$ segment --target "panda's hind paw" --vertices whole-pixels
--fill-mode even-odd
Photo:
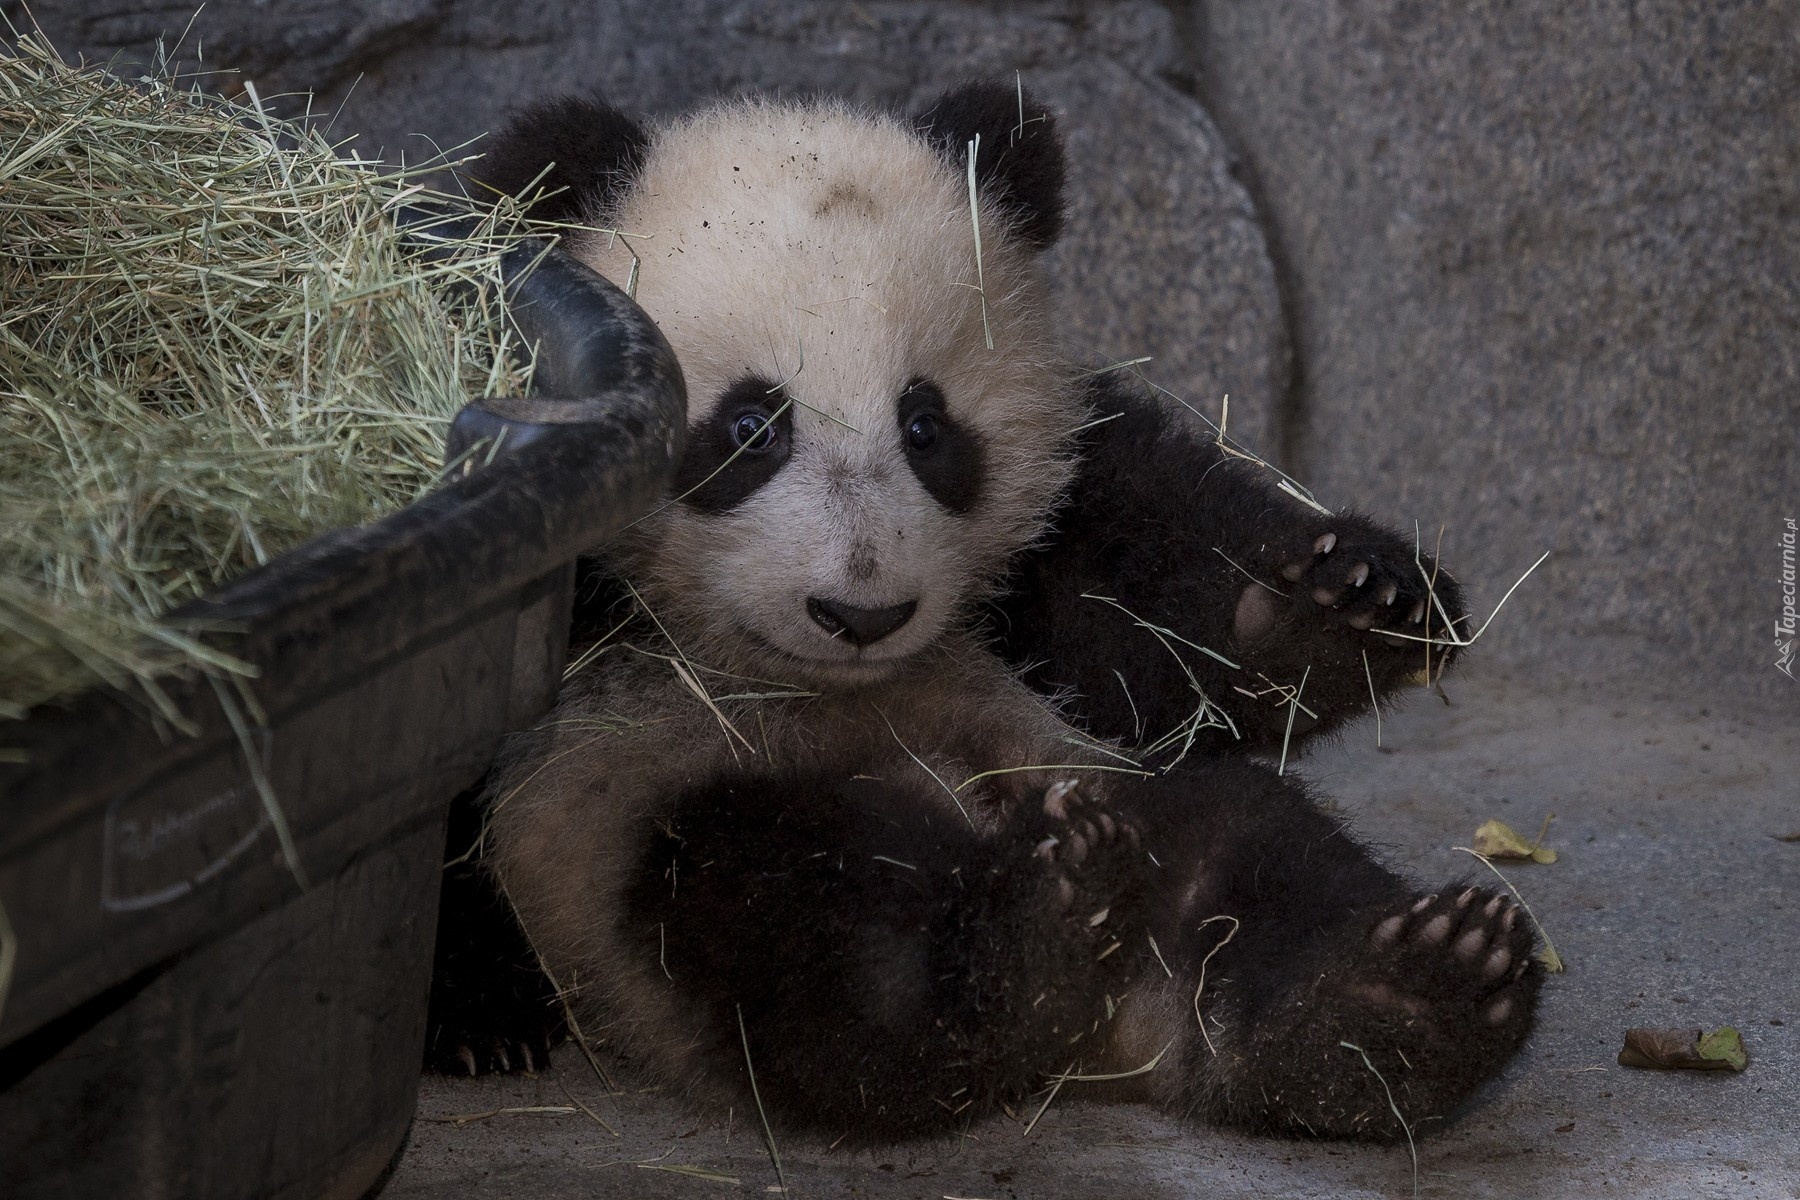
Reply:
[[[439,976],[434,982],[426,1039],[425,1068],[438,1073],[465,1077],[492,1074],[535,1073],[548,1065],[550,1052],[568,1033],[560,1005],[543,976],[511,970],[505,965],[495,964],[488,979],[477,981]]]
[[[1367,916],[1360,934],[1343,939],[1327,963],[1311,969],[1290,1000],[1270,1005],[1253,1035],[1244,1080],[1266,1104],[1251,1106],[1250,1123],[1295,1132],[1391,1141],[1409,1136],[1424,1123],[1444,1120],[1518,1051],[1530,1029],[1543,973],[1532,957],[1536,945],[1523,911],[1506,897],[1473,886],[1404,900]]]
[[[535,1074],[548,1064],[552,1037],[538,1031],[518,1037],[462,1031],[432,1030],[432,1044],[426,1055],[426,1069],[442,1074],[472,1077],[487,1074]]]
[[[1421,1028],[1428,1040],[1472,1046],[1486,1043],[1511,1048],[1528,1028],[1541,973],[1534,964],[1535,938],[1521,908],[1507,896],[1473,886],[1417,898],[1373,924],[1358,962],[1346,969],[1338,987],[1345,999],[1386,1011],[1387,1019]]]
[[[1473,886],[1414,899],[1374,922],[1362,944],[1347,954],[1345,964],[1322,980],[1317,1000],[1323,1009],[1337,1009],[1335,1024],[1345,1040],[1374,1051],[1382,1046],[1408,1068],[1408,1079],[1427,1112],[1440,1112],[1509,1059],[1530,1030],[1543,970],[1534,962],[1535,938],[1524,911],[1507,896]]]

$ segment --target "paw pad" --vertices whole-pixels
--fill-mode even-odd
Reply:
[[[1365,538],[1346,540],[1333,531],[1319,535],[1277,572],[1281,579],[1297,586],[1293,594],[1313,613],[1360,631],[1372,631],[1387,645],[1412,646],[1427,632],[1427,618],[1434,612],[1429,589],[1409,548]],[[1259,589],[1254,585],[1240,596],[1235,630],[1240,640],[1254,640],[1275,626],[1275,604],[1250,594]]]
[[[1527,980],[1534,938],[1518,919],[1520,907],[1506,896],[1470,886],[1452,894],[1429,893],[1407,902],[1405,908],[1376,920],[1367,934],[1368,956],[1345,980],[1345,993],[1406,1018],[1425,1017],[1448,1030],[1478,1024],[1492,1028],[1508,1025],[1526,1015],[1536,978]]]

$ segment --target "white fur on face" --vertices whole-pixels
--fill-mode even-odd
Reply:
[[[620,564],[686,651],[712,663],[745,665],[821,685],[869,681],[938,638],[948,623],[987,593],[1008,556],[1032,540],[1071,471],[1069,439],[1081,409],[1051,353],[1031,252],[1008,236],[999,213],[982,205],[983,275],[993,350],[986,348],[966,180],[899,120],[856,114],[841,105],[744,102],[713,109],[658,131],[637,182],[615,212],[598,215],[630,237],[592,236],[575,252],[618,285],[627,282],[634,250],[640,260],[635,296],[677,350],[689,388],[691,421],[705,421],[726,389],[748,376],[783,382],[793,401],[791,458],[772,479],[732,510],[709,514],[675,502],[640,524],[614,548]],[[984,451],[980,498],[969,513],[953,514],[927,492],[908,464],[896,403],[910,381],[921,376],[943,389],[950,418],[978,436]],[[828,634],[806,613],[809,596],[875,609],[914,600],[919,608],[906,626],[863,649]]]

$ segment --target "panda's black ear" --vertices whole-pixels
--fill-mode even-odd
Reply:
[[[970,83],[953,88],[913,119],[916,127],[955,170],[966,171],[970,144],[980,135],[975,160],[978,189],[1001,204],[1016,235],[1040,251],[1054,244],[1062,228],[1065,155],[1052,112],[1031,95],[1012,86],[990,83]]]
[[[536,102],[515,114],[505,129],[491,139],[482,158],[475,163],[470,175],[478,183],[477,198],[483,188],[524,199],[542,192],[556,192],[532,205],[531,216],[549,220],[580,220],[608,207],[640,170],[649,144],[648,134],[636,120],[617,109],[590,98],[564,96]]]

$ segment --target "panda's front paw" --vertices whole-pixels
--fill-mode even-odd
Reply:
[[[1351,527],[1338,531],[1326,531],[1291,549],[1271,585],[1252,583],[1240,595],[1234,631],[1240,643],[1253,643],[1275,629],[1284,606],[1302,619],[1322,619],[1326,624],[1374,634],[1369,640],[1376,645],[1419,648],[1425,642],[1453,642],[1462,636],[1463,611],[1459,585],[1429,558],[1415,555],[1413,548],[1384,531]],[[1455,626],[1455,637],[1446,630],[1446,616]]]
[[[1102,975],[1128,970],[1134,955],[1117,953],[1127,932],[1139,923],[1144,855],[1136,826],[1087,795],[1076,780],[1061,780],[1046,789],[1038,806],[1020,813],[1025,842],[1042,869],[1049,873],[1047,902],[1054,921],[1077,942],[1087,945],[1095,962],[1106,963]]]
[[[1139,837],[1133,825],[1090,801],[1075,780],[1062,780],[1047,788],[1041,801],[1043,836],[1035,841],[1034,854],[1054,870],[1057,880],[1057,902],[1066,911],[1084,894],[1098,900],[1125,882],[1129,874],[1129,861],[1138,853]]]

